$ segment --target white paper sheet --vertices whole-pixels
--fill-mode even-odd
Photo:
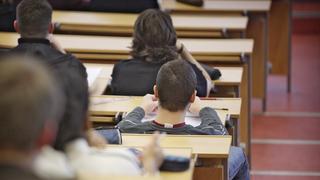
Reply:
[[[92,86],[92,85],[99,75],[101,73],[102,69],[103,68],[95,67],[87,67],[87,72],[88,76],[87,78],[89,87]]]

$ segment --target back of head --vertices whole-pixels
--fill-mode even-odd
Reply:
[[[52,17],[52,9],[51,5],[46,1],[48,0],[22,0],[17,7],[17,20],[19,28],[19,31],[22,37],[31,37],[44,38],[47,36]]]
[[[50,119],[53,123],[61,117],[62,111],[60,108],[63,104],[61,92],[56,88],[54,82],[47,69],[35,61],[20,57],[13,57],[0,60],[0,92],[1,96],[0,101],[0,149],[13,149],[23,151],[29,151],[36,147],[36,144],[42,134],[44,126]]]
[[[196,75],[191,66],[184,60],[175,60],[167,63],[162,66],[158,73],[157,78],[156,84],[157,86],[160,106],[165,109],[172,112],[176,112],[181,110],[185,110],[190,101],[191,97],[195,91],[197,82]]]
[[[135,58],[142,59],[149,62],[166,62],[170,60],[176,59],[178,56],[176,45],[177,38],[175,30],[170,15],[166,13],[159,10],[153,9],[149,9],[141,13],[135,23],[134,28],[132,47],[131,55]]]

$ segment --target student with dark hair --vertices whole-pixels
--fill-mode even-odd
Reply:
[[[210,76],[200,64],[194,59],[183,45],[177,41],[177,36],[170,17],[167,13],[158,10],[150,9],[143,12],[136,21],[134,27],[131,56],[132,54],[132,59],[121,61],[115,65],[113,69],[111,85],[110,84],[111,93],[115,95],[143,95],[153,92],[153,86],[155,83],[157,74],[161,66],[167,62],[179,58],[180,56],[188,61],[191,65],[196,74],[197,80],[197,94],[200,96],[207,96],[211,90],[212,82],[209,76]]]
[[[113,12],[120,12],[135,13],[139,13],[147,9],[154,8],[158,9],[159,7],[157,0],[92,0],[89,4],[87,9],[91,11]]]
[[[20,57],[14,57],[0,60],[0,92],[1,96],[0,101],[0,179],[7,180],[36,180],[41,178],[36,176],[32,169],[34,162],[42,146],[52,143],[54,139],[56,131],[56,120],[60,119],[63,112],[61,106],[63,106],[63,95],[55,85],[47,69],[34,61],[30,60],[26,61]]]
[[[116,176],[121,176],[142,175],[143,172],[152,173],[157,172],[162,160],[162,150],[158,143],[159,136],[157,133],[154,137],[146,146],[145,150],[142,152],[142,156],[138,157],[134,152],[127,149],[114,149],[106,148],[106,143],[102,144],[98,147],[90,147],[90,138],[85,128],[88,123],[88,109],[89,105],[88,88],[84,85],[82,79],[78,77],[73,77],[72,81],[68,82],[70,86],[78,87],[74,95],[77,96],[78,102],[74,105],[82,108],[72,109],[68,109],[71,107],[66,107],[65,111],[70,113],[70,117],[76,116],[76,118],[72,118],[62,119],[60,125],[59,123],[57,137],[54,146],[58,150],[62,149],[64,151],[59,151],[47,146],[43,148],[40,155],[35,161],[34,169],[39,176],[48,179],[61,179],[79,177],[77,178],[85,177],[88,175],[94,175],[95,177]],[[149,162],[154,162],[155,166],[150,166]]]
[[[85,127],[88,122],[88,108],[89,102],[88,91],[86,87],[82,85],[82,80],[75,77],[71,83],[78,87],[76,95],[79,99],[78,106],[84,107],[76,111],[72,111],[66,107],[66,111],[78,116],[75,118],[63,119],[59,126],[56,140],[54,144],[58,149],[62,149],[65,151],[57,151],[47,146],[42,149],[41,153],[35,161],[34,171],[41,177],[47,179],[62,179],[78,177],[78,178],[85,177],[88,175],[93,175],[96,177],[113,176],[117,176],[121,175],[125,176],[138,175],[142,175],[143,171],[141,165],[151,173],[158,170],[146,165],[145,161],[152,161],[157,164],[156,169],[162,163],[162,151],[157,142],[159,137],[156,135],[152,141],[148,144],[146,150],[142,153],[146,155],[141,158],[136,156],[135,153],[127,149],[110,149],[105,147],[104,143],[101,149],[94,147],[90,147],[86,133]],[[147,155],[151,153],[151,156]]]
[[[154,88],[154,95],[146,95],[140,107],[137,107],[131,112],[117,125],[123,133],[151,133],[155,131],[165,132],[169,134],[202,135],[226,135],[227,131],[213,108],[207,107],[201,107],[200,99],[196,95],[196,76],[191,67],[185,60],[175,60],[167,63],[162,66],[159,71]],[[231,147],[228,161],[229,165],[229,178],[234,179],[245,180],[249,179],[248,163],[242,149],[238,147]],[[188,110],[192,113],[200,115],[201,123],[199,126],[195,127],[185,124],[185,115]],[[141,122],[145,115],[156,109],[158,108],[156,117],[154,121]]]
[[[16,13],[16,7],[13,1],[14,0],[0,0],[0,31],[14,31],[13,23],[15,19]]]
[[[49,3],[45,0],[23,0],[17,7],[17,19],[14,24],[16,30],[20,35],[21,37],[18,41],[19,45],[11,50],[8,54],[13,54],[26,55],[37,58],[40,61],[48,65],[54,72],[55,77],[61,86],[67,98],[66,109],[69,109],[64,113],[63,120],[60,124],[60,126],[64,127],[67,119],[80,119],[82,111],[87,108],[78,95],[79,91],[82,87],[86,90],[88,88],[87,81],[87,75],[86,70],[82,63],[73,56],[65,52],[54,39],[51,34],[53,31],[53,26],[51,21],[52,15],[52,9]],[[59,146],[59,142],[73,137],[67,135],[62,138],[58,138],[56,146],[57,149],[62,150],[62,147]],[[74,79],[79,79],[79,84],[74,83]]]

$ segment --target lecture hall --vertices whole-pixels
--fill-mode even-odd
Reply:
[[[43,180],[62,179],[97,180],[276,180],[320,180],[320,94],[316,93],[320,86],[320,1],[316,0],[0,0],[0,180]]]

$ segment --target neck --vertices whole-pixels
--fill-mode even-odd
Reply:
[[[184,122],[185,120],[185,111],[183,111],[171,112],[167,110],[162,108],[159,105],[159,107],[156,119],[155,121],[161,124],[165,124],[166,123],[176,125],[174,124],[179,124]]]
[[[25,168],[27,169],[31,167],[30,165],[34,163],[33,162],[35,157],[35,152],[33,151],[29,151],[25,152],[11,149],[0,149],[0,164],[4,164],[21,167],[21,168]]]

